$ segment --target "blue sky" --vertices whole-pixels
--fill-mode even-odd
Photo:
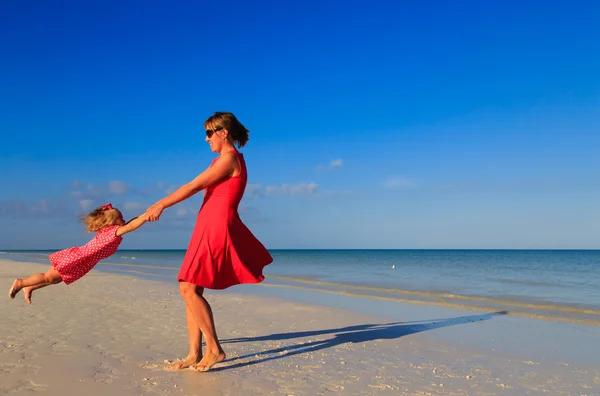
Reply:
[[[2,2],[0,6],[0,105],[3,111],[0,120],[0,249],[57,249],[84,243],[89,237],[76,219],[86,208],[110,201],[131,217],[205,169],[214,156],[204,141],[203,122],[213,111],[233,111],[250,130],[250,143],[243,149],[249,169],[249,186],[240,210],[244,221],[268,248],[600,248],[600,110],[600,4],[591,1],[401,2],[366,1],[274,2],[217,1],[213,2],[113,1]],[[186,248],[202,195],[167,210],[161,219],[127,236],[121,248]]]

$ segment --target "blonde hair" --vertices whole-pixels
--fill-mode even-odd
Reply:
[[[81,222],[85,225],[88,232],[96,232],[106,227],[110,226],[115,225],[120,218],[122,218],[122,213],[117,209],[112,207],[108,208],[104,205],[93,210],[85,215],[81,217]]]
[[[204,127],[207,129],[213,129],[222,128],[227,130],[234,144],[235,144],[240,148],[244,146],[249,139],[249,130],[245,128],[232,112],[216,112],[208,118],[204,123]]]

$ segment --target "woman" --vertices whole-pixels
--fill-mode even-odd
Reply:
[[[217,112],[205,121],[206,139],[212,151],[220,154],[207,169],[193,180],[153,205],[146,211],[150,221],[158,220],[163,210],[187,199],[202,190],[206,189],[204,201],[197,216],[196,224],[178,276],[180,292],[186,304],[186,316],[190,345],[189,353],[186,358],[167,367],[167,369],[176,370],[189,367],[198,371],[206,371],[226,357],[217,337],[211,306],[203,296],[204,289],[224,289],[237,284],[260,282],[264,280],[262,269],[273,261],[271,255],[242,222],[237,211],[247,183],[247,171],[243,155],[236,150],[248,142],[248,131],[231,112]],[[202,333],[206,339],[206,352],[203,357],[201,347]]]

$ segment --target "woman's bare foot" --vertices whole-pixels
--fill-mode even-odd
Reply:
[[[204,372],[208,371],[216,364],[226,359],[226,354],[222,350],[216,354],[209,352],[206,353],[204,357],[199,363],[189,368],[195,371]]]
[[[192,356],[187,356],[186,358],[178,360],[174,363],[172,363],[165,367],[165,370],[170,371],[175,371],[184,369],[192,366],[198,363],[202,360],[202,355],[198,356],[200,357]]]
[[[25,301],[29,304],[31,304],[31,297],[33,292],[33,288],[30,286],[31,287],[27,287],[23,288],[24,295]]]
[[[16,295],[21,289],[21,280],[17,278],[18,279],[15,279],[10,289],[8,294],[11,299],[14,299]]]

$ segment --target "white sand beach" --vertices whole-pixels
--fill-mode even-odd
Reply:
[[[219,292],[207,291],[206,296],[213,306],[218,331],[228,358],[208,373],[163,371],[164,361],[187,355],[187,337],[183,303],[178,294],[176,282],[169,283],[145,280],[95,271],[70,286],[62,284],[34,292],[32,306],[25,303],[22,292],[12,301],[7,295],[13,278],[47,270],[47,265],[0,260],[0,283],[4,288],[4,300],[0,307],[0,395],[203,395],[323,395],[336,394],[359,395],[600,395],[599,327],[569,323],[556,323],[495,313],[475,312],[410,304],[338,297],[356,309],[345,309],[342,304],[323,303],[332,296],[312,292],[290,299],[274,296],[273,287],[253,284],[253,293],[244,293],[245,287]]]

